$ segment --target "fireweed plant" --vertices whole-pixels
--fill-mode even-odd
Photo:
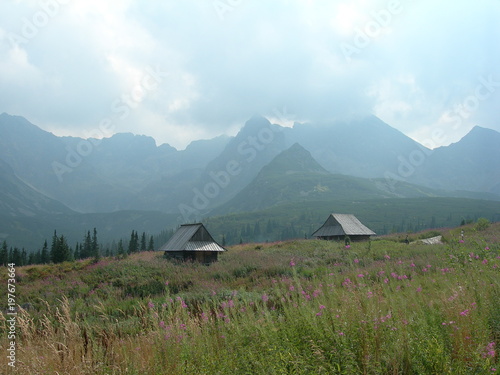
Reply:
[[[173,263],[152,252],[134,254],[125,259],[104,258],[95,265],[90,260],[54,265],[19,267],[17,278],[19,304],[26,307],[18,310],[17,364],[11,373],[66,374],[443,374],[493,374],[500,368],[498,349],[500,338],[500,257],[498,237],[500,225],[494,224],[481,233],[468,226],[463,244],[456,230],[442,231],[444,244],[426,245],[417,242],[406,244],[397,236],[361,243],[351,243],[348,249],[343,243],[309,240],[235,246],[221,256],[219,262],[206,266],[194,263]],[[1,348],[7,345],[5,315],[1,315]],[[1,356],[0,367],[7,368],[6,357]]]

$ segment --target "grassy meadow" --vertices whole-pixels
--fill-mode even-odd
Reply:
[[[490,374],[500,372],[498,349],[500,342],[500,226],[500,222],[483,229],[474,225],[439,231],[444,237],[444,244],[426,245],[419,242],[403,243],[404,234],[346,246],[342,243],[306,240],[233,246],[210,266],[189,263],[177,264],[163,259],[162,254],[151,252],[138,253],[124,259],[104,258],[94,265],[88,260],[57,264],[20,267],[16,269],[16,302],[25,307],[17,312],[16,367],[10,368],[5,354],[8,344],[6,314],[0,315],[0,370],[14,374],[342,374]],[[430,232],[409,235],[411,240],[437,235]],[[1,275],[3,289],[8,289],[5,268]],[[6,297],[2,297],[0,308],[6,309]],[[463,243],[459,241],[461,229],[465,234]]]

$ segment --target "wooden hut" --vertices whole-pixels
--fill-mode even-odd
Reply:
[[[164,251],[164,256],[169,259],[175,259],[183,261],[187,260],[200,262],[205,264],[209,264],[218,260],[218,253],[226,251],[223,247],[218,244],[209,233],[203,224],[198,223],[194,224],[189,224],[181,225],[167,243],[160,247],[159,251]]]
[[[321,227],[312,234],[313,237],[326,240],[344,240],[348,238],[352,241],[368,240],[371,236],[377,234],[365,226],[352,214],[340,214],[332,213]]]

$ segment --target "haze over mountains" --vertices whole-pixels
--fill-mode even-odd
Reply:
[[[153,138],[144,135],[118,134],[103,140],[59,137],[44,131],[23,118],[4,114],[0,114],[0,206],[3,216],[15,217],[77,213],[105,213],[126,210],[159,211],[175,219],[167,224],[198,220],[203,216],[257,210],[284,203],[320,200],[345,200],[377,198],[448,196],[500,200],[500,133],[477,126],[458,143],[431,151],[373,116],[359,120],[325,124],[295,124],[293,128],[283,128],[258,115],[250,118],[235,137],[224,136],[193,142],[182,152],[165,144],[157,146]]]

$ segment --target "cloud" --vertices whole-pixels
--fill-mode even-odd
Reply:
[[[500,88],[496,90],[463,120],[459,127],[446,125],[445,119],[474,92],[482,76],[500,80],[500,50],[499,1],[464,2],[419,0],[382,1],[376,0],[337,1],[277,0],[272,2],[230,1],[156,1],[122,0],[98,1],[73,0],[19,1],[8,0],[0,3],[0,67],[5,74],[0,75],[0,111],[24,116],[44,128],[60,133],[80,135],[96,126],[104,118],[113,118],[117,131],[153,135],[159,144],[166,142],[183,149],[192,139],[211,137],[231,131],[255,113],[276,117],[274,113],[284,107],[295,120],[325,122],[335,119],[374,113],[393,126],[419,140],[430,137],[434,128],[443,128],[449,143],[464,134],[475,124],[500,130],[496,109],[500,103]],[[142,85],[150,69],[160,70],[162,79],[148,89]],[[129,111],[116,111],[127,97],[139,99],[130,102]],[[13,43],[12,35],[27,39],[26,43]],[[26,37],[29,22],[34,25],[34,32]]]

